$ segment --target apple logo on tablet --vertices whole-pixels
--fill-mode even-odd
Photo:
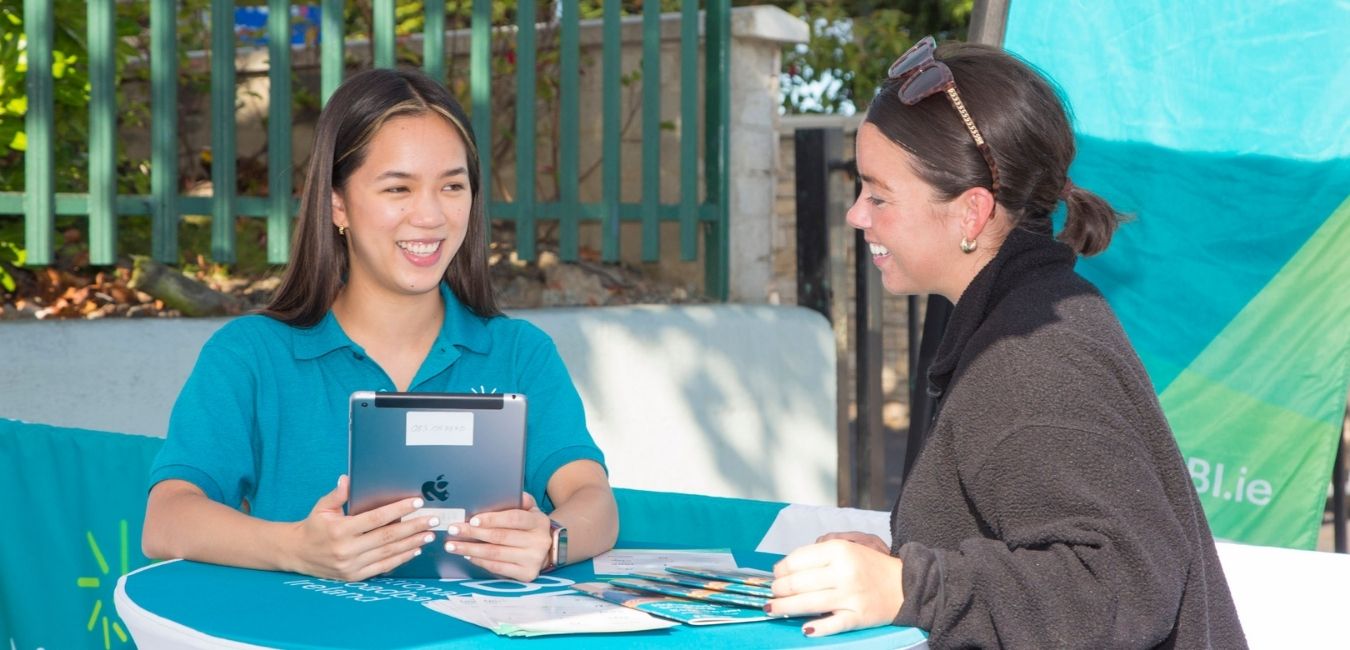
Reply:
[[[422,494],[427,501],[444,501],[448,499],[448,484],[443,475],[438,475],[436,479],[424,482],[422,486]]]

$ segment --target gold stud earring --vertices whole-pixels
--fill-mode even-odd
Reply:
[[[340,224],[337,228],[340,236],[345,236],[346,231],[346,227],[341,225]]]
[[[960,243],[960,248],[962,252],[968,254],[974,252],[977,247],[977,242],[963,237]]]

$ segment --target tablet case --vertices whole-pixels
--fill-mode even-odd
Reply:
[[[350,495],[347,513],[354,515],[409,497],[422,497],[425,507],[408,517],[435,514],[440,520],[435,541],[422,547],[422,553],[384,576],[411,578],[489,578],[494,576],[457,555],[444,551],[446,527],[463,522],[474,514],[521,507],[526,419],[526,398],[519,394],[384,393],[361,391],[351,394],[349,409],[349,463]]]

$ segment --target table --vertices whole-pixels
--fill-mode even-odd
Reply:
[[[375,579],[355,584],[324,580],[294,574],[244,569],[179,560],[151,565],[120,578],[114,597],[118,612],[140,648],[245,648],[268,647],[341,649],[478,647],[495,645],[540,650],[551,648],[767,648],[926,648],[926,636],[916,628],[882,627],[813,640],[800,634],[801,619],[700,627],[683,625],[665,630],[627,634],[579,635],[510,639],[434,611],[416,601],[421,598],[441,598],[448,594],[482,593],[487,595],[532,594],[565,589],[571,584],[595,579],[589,561],[566,567],[527,585],[509,580],[459,581]],[[738,565],[768,569],[781,555],[736,550]]]

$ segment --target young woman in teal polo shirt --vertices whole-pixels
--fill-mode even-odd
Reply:
[[[353,76],[335,92],[319,118],[290,264],[272,301],[261,313],[230,321],[207,342],[172,412],[168,437],[152,471],[143,540],[145,554],[359,581],[411,560],[427,543],[442,543],[484,569],[508,578],[529,582],[550,565],[554,542],[550,517],[569,529],[568,557],[581,560],[611,548],[617,535],[617,510],[601,454],[588,433],[580,398],[551,340],[534,325],[499,314],[489,279],[478,151],[463,110],[444,87],[415,71],[371,70]],[[347,399],[356,390],[524,393],[530,400],[523,509],[479,514],[450,532],[476,541],[436,542],[431,517],[400,519],[421,507],[420,499],[408,499],[355,516],[345,516]]]

